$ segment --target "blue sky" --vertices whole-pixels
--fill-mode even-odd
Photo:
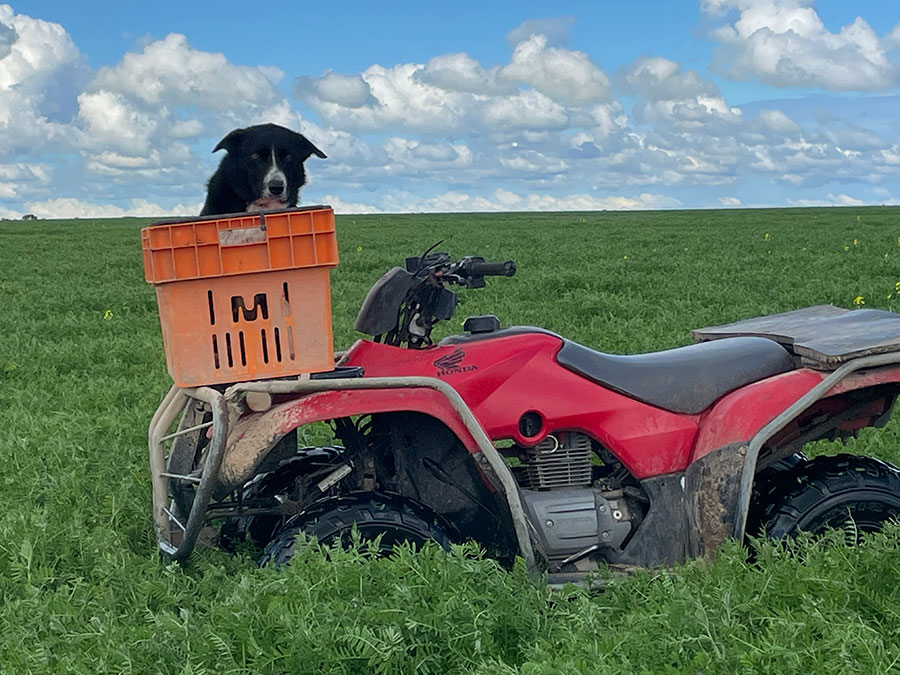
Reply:
[[[670,2],[520,2],[261,4],[230,2],[76,3],[36,0],[0,6],[0,217],[45,216],[189,215],[200,210],[206,181],[220,159],[209,151],[227,131],[270,120],[303,132],[330,157],[309,160],[303,203],[327,202],[344,212],[669,208],[900,203],[900,6],[892,2],[815,0],[705,0]]]

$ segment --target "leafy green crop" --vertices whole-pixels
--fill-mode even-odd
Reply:
[[[900,527],[870,539],[858,550],[803,541],[790,548],[762,544],[754,562],[736,542],[726,546],[714,561],[692,561],[671,573],[645,572],[617,581],[602,595],[572,589],[556,593],[529,582],[520,565],[509,573],[468,545],[448,555],[431,547],[415,555],[403,550],[390,560],[362,562],[359,553],[304,547],[286,570],[258,570],[250,558],[200,550],[186,567],[160,564],[152,534],[146,427],[168,385],[153,289],[143,281],[138,231],[145,221],[128,220],[0,222],[0,593],[0,672],[267,673],[293,672],[390,673],[886,672],[900,668]],[[897,309],[900,304],[900,208],[825,209],[542,214],[339,216],[340,265],[332,274],[335,339],[339,349],[355,339],[352,322],[368,287],[385,270],[441,240],[452,254],[516,260],[520,271],[513,279],[490,279],[485,289],[463,293],[458,317],[438,332],[456,332],[467,314],[495,313],[503,324],[537,324],[607,352],[628,353],[687,345],[690,329],[820,303]],[[846,447],[820,443],[813,452],[857,451],[900,463],[900,421],[866,432]]]

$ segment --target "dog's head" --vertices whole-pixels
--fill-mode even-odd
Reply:
[[[262,124],[232,131],[217,144],[213,151],[226,150],[228,154],[222,163],[221,170],[231,189],[245,201],[247,211],[254,211],[295,206],[298,200],[299,191],[306,181],[303,162],[314,154],[323,159],[327,156],[302,135],[275,124]]]

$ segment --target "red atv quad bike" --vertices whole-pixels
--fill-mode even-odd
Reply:
[[[348,537],[353,527],[388,551],[398,543],[476,541],[502,562],[521,555],[529,568],[547,573],[550,583],[578,581],[600,566],[661,566],[712,553],[724,540],[762,532],[776,538],[849,526],[852,532],[876,530],[900,512],[900,471],[879,459],[845,454],[806,459],[802,446],[818,439],[848,438],[866,426],[881,427],[888,421],[900,387],[900,316],[889,312],[820,306],[693,332],[697,344],[654,353],[621,356],[602,353],[535,326],[502,328],[494,315],[469,316],[462,333],[431,343],[434,324],[453,317],[458,299],[451,287],[480,288],[488,276],[513,276],[516,265],[431,252],[392,269],[372,286],[355,323],[356,330],[371,337],[338,354],[332,372],[214,387],[172,388],[149,428],[155,521],[160,548],[176,560],[185,560],[199,539],[227,546],[246,538],[262,549],[261,563],[288,562],[300,531],[328,543]],[[337,440],[324,447],[299,447],[297,428],[327,421]]]

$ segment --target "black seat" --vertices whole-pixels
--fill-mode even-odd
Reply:
[[[675,412],[693,414],[701,412],[726,393],[751,383],[791,370],[794,363],[789,353],[778,343],[762,337],[737,337],[711,341],[659,352],[626,356],[604,354],[567,340],[557,355],[557,362],[562,366],[597,383],[654,406]]]

